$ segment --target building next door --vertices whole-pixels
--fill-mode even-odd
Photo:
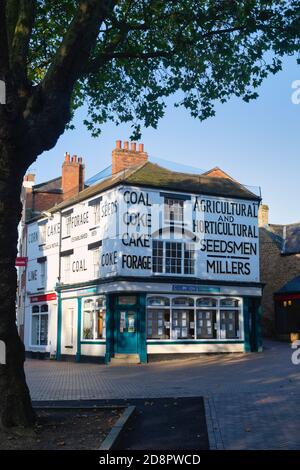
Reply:
[[[138,331],[139,325],[137,300],[137,296],[131,295],[118,295],[115,312],[115,353],[120,354],[138,354]]]

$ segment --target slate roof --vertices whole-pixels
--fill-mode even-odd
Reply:
[[[100,193],[119,184],[129,185],[152,188],[158,188],[162,190],[183,192],[207,195],[228,197],[260,201],[259,197],[237,182],[228,178],[212,177],[200,174],[198,175],[171,171],[151,162],[147,162],[135,167],[131,167],[105,179],[98,183],[85,189],[75,196],[65,201],[54,206],[48,212],[55,212]]]
[[[270,224],[265,228],[267,231],[269,236],[277,245],[280,250],[282,255],[290,255],[300,253],[300,222],[295,224],[281,225]]]
[[[275,294],[290,294],[299,293],[300,291],[300,275],[299,275],[295,277],[282,286]]]
[[[59,177],[52,179],[45,182],[34,185],[33,188],[32,188],[34,192],[61,192],[62,190],[62,177]]]

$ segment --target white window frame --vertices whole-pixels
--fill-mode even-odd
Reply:
[[[46,286],[46,274],[47,260],[46,260],[40,263],[40,286],[43,288],[47,287]]]
[[[84,296],[81,300],[82,318],[81,324],[80,341],[83,343],[89,342],[93,342],[97,343],[97,341],[102,341],[106,339],[106,312],[107,314],[106,300],[105,295],[101,295],[85,297]],[[88,300],[92,300],[93,302],[93,313],[94,317],[93,332],[93,338],[88,339],[83,337],[84,321],[84,303]],[[103,299],[103,307],[102,307],[104,311],[103,320],[103,333],[101,338],[96,338],[97,334],[97,329],[96,320],[97,322],[95,303],[97,299],[102,297]]]
[[[165,196],[164,199],[164,219],[165,223],[180,224],[184,224],[184,204],[185,200],[180,198]],[[171,214],[175,215],[172,219]],[[170,209],[174,206],[174,210]]]
[[[197,294],[189,295],[184,293],[180,294],[161,294],[157,293],[153,294],[147,295],[146,304],[146,326],[147,342],[151,343],[157,341],[164,343],[177,341],[180,343],[195,341],[195,343],[208,342],[214,343],[222,341],[223,342],[240,342],[244,341],[243,298],[232,295],[225,296],[219,295]],[[240,306],[235,309],[239,311],[239,338],[221,338],[220,319],[220,310],[233,310],[236,308],[230,307],[221,307],[221,299],[233,299],[238,300]],[[170,339],[154,339],[148,338],[148,309],[170,309],[170,323],[171,327],[170,332]],[[173,326],[173,308],[178,309],[194,309],[194,338],[182,339],[175,339],[173,335],[172,324]],[[216,310],[216,321],[217,331],[216,338],[208,339],[210,338],[197,338],[196,310]],[[155,297],[162,298],[169,298],[170,304],[169,306],[148,306],[148,300]],[[176,298],[181,298],[179,297],[194,298],[194,306],[174,306],[172,301]],[[196,307],[198,298],[214,298],[216,301],[216,307]]]
[[[65,214],[67,215],[62,214],[62,238],[63,238],[71,236],[71,217],[70,212],[69,214]]]
[[[95,226],[98,226],[100,223],[100,210],[101,204],[100,206],[100,201],[95,204],[93,204],[93,210],[94,222]]]
[[[39,225],[39,245],[44,245],[46,243],[47,229],[47,224],[45,223],[43,223]]]
[[[30,348],[42,349],[46,349],[49,345],[49,337],[50,311],[50,307],[49,303],[45,302],[41,302],[41,303],[32,304],[30,307]],[[40,340],[40,333],[41,317],[47,315],[48,319],[47,338],[47,344],[42,345],[40,344],[33,344],[32,341],[32,323],[33,316],[38,316],[39,318],[39,342]],[[41,312],[41,308],[44,304],[48,306],[48,311],[46,312]],[[39,307],[39,312],[33,313],[32,311],[33,307]]]
[[[93,274],[93,279],[95,279],[99,278],[100,274],[100,248],[98,247],[90,250],[92,254],[92,258]],[[95,261],[95,257],[97,261],[96,263]]]
[[[66,255],[68,256],[64,256],[60,259],[62,259],[63,268],[62,273],[63,271],[63,280],[62,278],[63,283],[68,284],[70,283],[71,265],[71,255]]]
[[[178,276],[195,277],[196,273],[196,253],[195,244],[190,241],[181,241],[160,239],[152,240],[152,273],[155,275],[159,275],[161,274],[171,276]],[[162,261],[161,266],[162,264],[162,271],[154,271],[154,243],[161,243],[163,252]],[[175,243],[181,245],[181,258],[166,258],[167,250],[167,243]],[[167,259],[181,259],[180,268],[180,272],[167,272]],[[189,273],[185,273],[185,261],[193,261],[193,272]],[[185,258],[185,252],[192,253],[192,258]],[[186,246],[192,247],[192,250],[186,250]],[[160,259],[156,255],[155,258]]]

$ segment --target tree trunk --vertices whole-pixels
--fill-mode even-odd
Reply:
[[[26,170],[26,163],[21,169],[20,161],[27,162],[24,154],[20,160],[20,150],[15,146],[19,145],[17,134],[12,141],[5,132],[5,138],[0,138],[0,339],[6,344],[6,365],[0,365],[0,425],[5,427],[18,426],[32,426],[35,420],[35,415],[32,408],[29,390],[26,383],[24,371],[25,348],[18,334],[16,323],[16,298],[17,276],[15,265],[15,260],[17,252],[18,229],[21,213],[21,205],[20,198],[23,176]]]

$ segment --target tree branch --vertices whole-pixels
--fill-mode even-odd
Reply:
[[[6,23],[5,4],[1,0],[0,5],[0,26],[1,24],[0,31],[0,79],[3,79],[8,70],[9,65],[8,52],[7,34],[6,27]]]
[[[16,21],[14,27],[14,22],[11,26],[9,33],[11,43],[10,48],[10,65],[15,79],[19,82],[25,82],[27,79],[27,61],[29,45],[31,35],[34,22],[35,10],[35,0],[20,0],[17,2],[12,2],[15,8],[18,6],[17,12],[12,6],[10,12],[12,22]]]
[[[90,53],[96,42],[100,27],[107,14],[112,11],[118,0],[80,0],[77,12],[70,25],[51,65],[42,83],[42,90],[61,89],[72,89],[75,82],[78,78],[89,59]]]

